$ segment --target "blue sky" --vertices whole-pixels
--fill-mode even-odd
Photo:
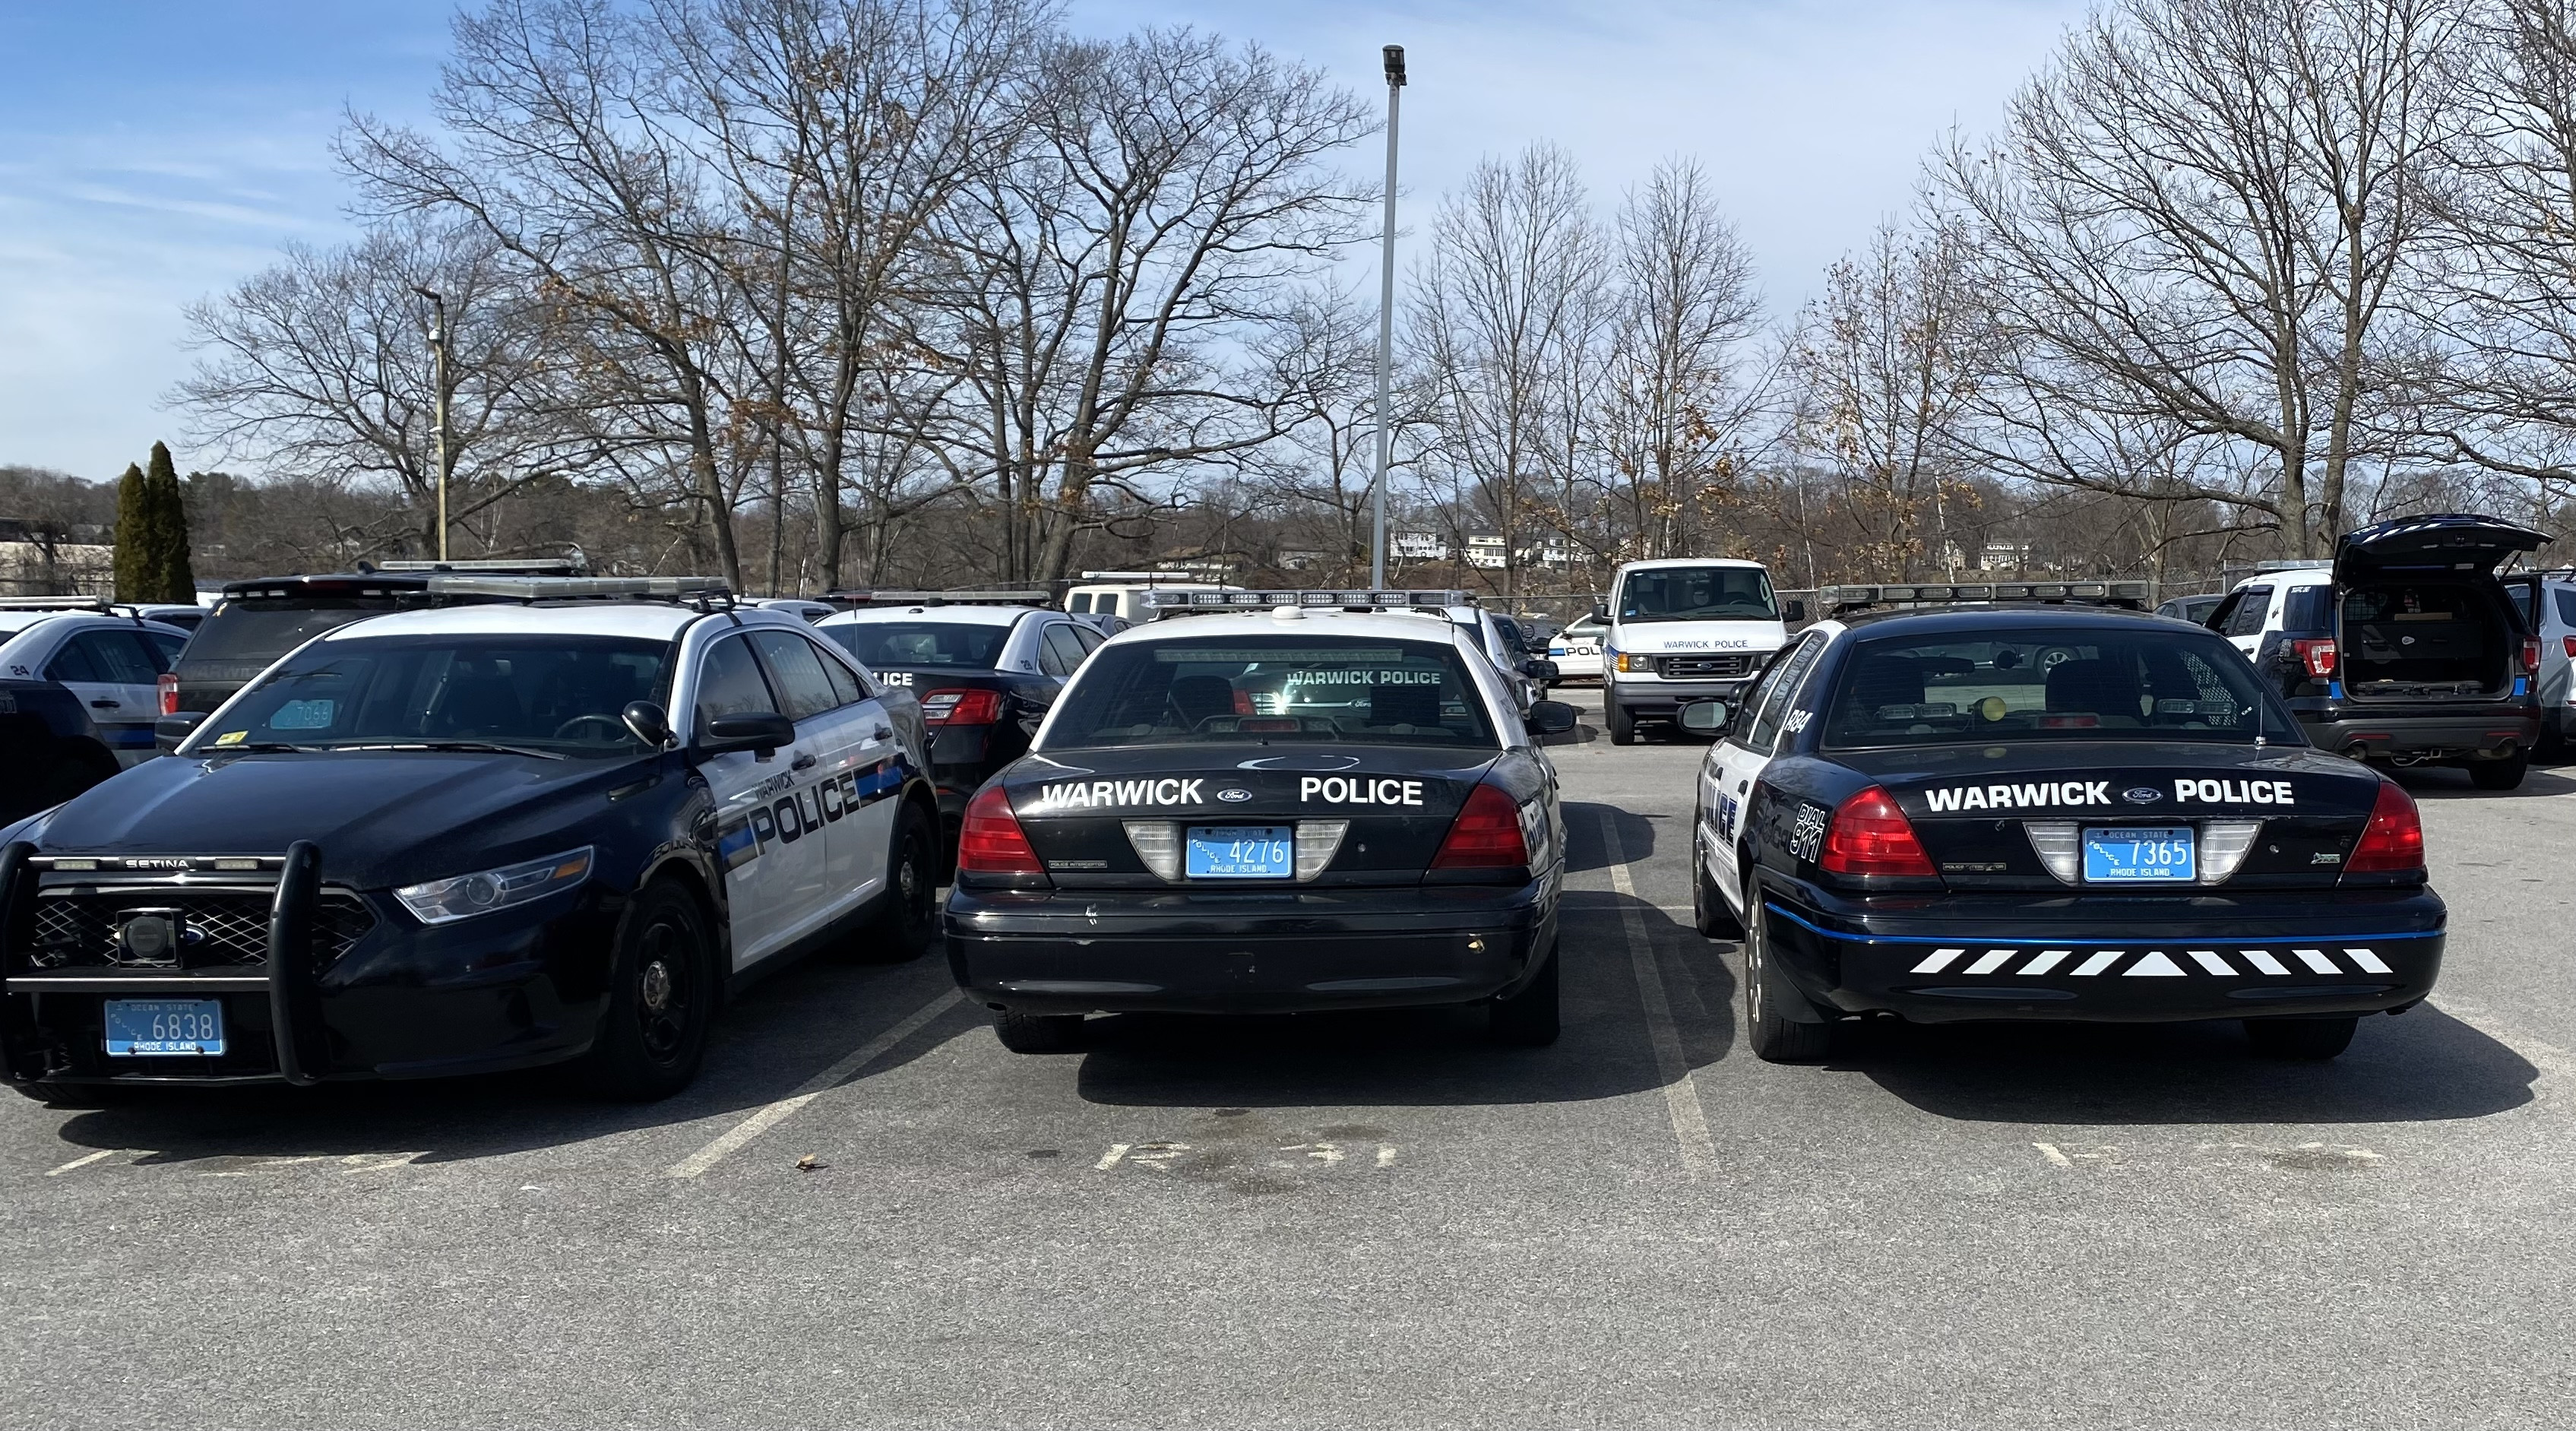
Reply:
[[[329,243],[347,232],[326,146],[345,105],[395,118],[420,118],[446,41],[447,0],[0,0],[0,458],[106,479],[166,437],[184,469],[214,461],[179,442],[183,418],[160,403],[187,367],[180,308],[263,267],[286,241]],[[1548,137],[1576,153],[1605,208],[1664,155],[1698,154],[1755,254],[1775,310],[1793,311],[1826,265],[1907,204],[1923,151],[1948,126],[1990,127],[2012,89],[2085,9],[2080,0],[1598,0],[1585,4],[1312,1],[1283,7],[1228,0],[1075,0],[1073,23],[1090,31],[1179,22],[1264,41],[1375,92],[1379,44],[1405,43],[1411,60],[1403,129],[1407,229],[1480,157]]]

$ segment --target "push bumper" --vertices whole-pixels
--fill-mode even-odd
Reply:
[[[1955,897],[1903,910],[1866,909],[1840,900],[1814,904],[1775,896],[1764,901],[1766,931],[1782,971],[1819,1010],[1847,1014],[1887,1012],[1925,1023],[1994,1019],[2145,1022],[2380,1012],[2408,1007],[2431,992],[2442,960],[2446,911],[2437,895],[2419,891],[2333,891],[2328,899],[2279,900],[2209,896],[2152,901],[2067,898],[2015,901]]]
[[[948,956],[959,987],[989,1008],[1034,1014],[1105,1012],[1278,1013],[1468,1003],[1516,991],[1534,974],[1556,939],[1556,880],[1521,886],[1430,886],[1231,895],[1153,891],[953,891],[944,918]]]
[[[303,841],[291,848],[270,902],[266,956],[261,963],[145,971],[112,967],[32,968],[25,954],[39,874],[20,845],[0,856],[0,1061],[10,1082],[153,1084],[289,1083],[466,1075],[557,1063],[588,1050],[604,1007],[615,923],[624,901],[595,883],[527,906],[442,927],[426,927],[376,903],[373,927],[326,964],[317,958],[313,926],[322,892],[318,852]],[[212,999],[222,1004],[226,1051],[216,1056],[110,1057],[104,1052],[104,1005],[109,998]]]
[[[2305,702],[2292,704],[2312,744],[2323,750],[2370,759],[2455,760],[2507,759],[2536,747],[2542,730],[2542,711],[2529,701],[2469,709],[2373,708],[2341,702],[2312,706]]]
[[[1636,681],[1611,678],[1605,684],[1605,699],[1634,716],[1671,718],[1683,705],[1696,701],[1725,698],[1731,700],[1752,683],[1752,677],[1700,681]]]

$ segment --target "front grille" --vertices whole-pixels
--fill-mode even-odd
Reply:
[[[104,968],[144,972],[265,965],[272,894],[268,891],[161,888],[129,888],[115,891],[51,890],[40,892],[34,914],[33,942],[27,953],[28,966],[42,970]],[[315,972],[329,968],[374,926],[374,917],[363,901],[348,893],[325,891],[318,900],[313,923],[312,954]],[[163,950],[141,951],[119,936],[124,924],[147,911],[169,911],[182,930],[177,944]]]
[[[1700,680],[1741,677],[1749,673],[1754,659],[1749,653],[1725,653],[1719,654],[1667,655],[1656,659],[1659,677],[1669,680]]]

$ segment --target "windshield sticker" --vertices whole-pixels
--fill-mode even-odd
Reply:
[[[266,723],[274,730],[312,730],[327,729],[334,723],[337,702],[329,699],[299,699],[282,703]]]
[[[2175,797],[2178,802],[2291,805],[2295,803],[2293,787],[2289,781],[2243,781],[2181,778],[2174,781]]]
[[[1802,803],[1797,811],[1789,844],[1790,852],[1795,859],[1812,862],[1817,858],[1823,836],[1830,822],[1830,811],[1815,803]]]
[[[217,746],[228,746],[242,743],[246,741],[250,732],[246,730],[236,730],[223,733],[217,736],[212,743]]]
[[[1040,797],[1031,814],[1051,813],[1065,809],[1152,805],[1161,806],[1204,804],[1202,795],[1203,779],[1160,778],[1156,779],[1052,783],[1041,786]]]
[[[1424,781],[1412,780],[1329,777],[1305,777],[1300,780],[1300,800],[1338,803],[1422,806]]]
[[[2050,782],[2031,784],[1997,784],[1926,790],[1925,795],[1929,810],[1936,813],[1989,809],[2006,809],[2064,805],[2110,804],[2109,780]]]

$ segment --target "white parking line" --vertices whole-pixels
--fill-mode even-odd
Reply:
[[[666,1169],[666,1177],[695,1179],[724,1158],[743,1147],[829,1089],[838,1086],[962,1000],[960,991],[949,989],[882,1034],[802,1084],[794,1093],[764,1106],[695,1153]]]
[[[1670,1120],[1685,1172],[1695,1176],[1714,1169],[1715,1154],[1702,1105],[1672,1016],[1662,976],[1621,843],[1612,819],[1605,815],[1602,825],[1613,888],[1623,897],[1622,918]]]
[[[80,1157],[48,1170],[44,1176],[56,1177],[79,1169],[112,1156],[122,1150],[114,1149],[102,1149]]]

